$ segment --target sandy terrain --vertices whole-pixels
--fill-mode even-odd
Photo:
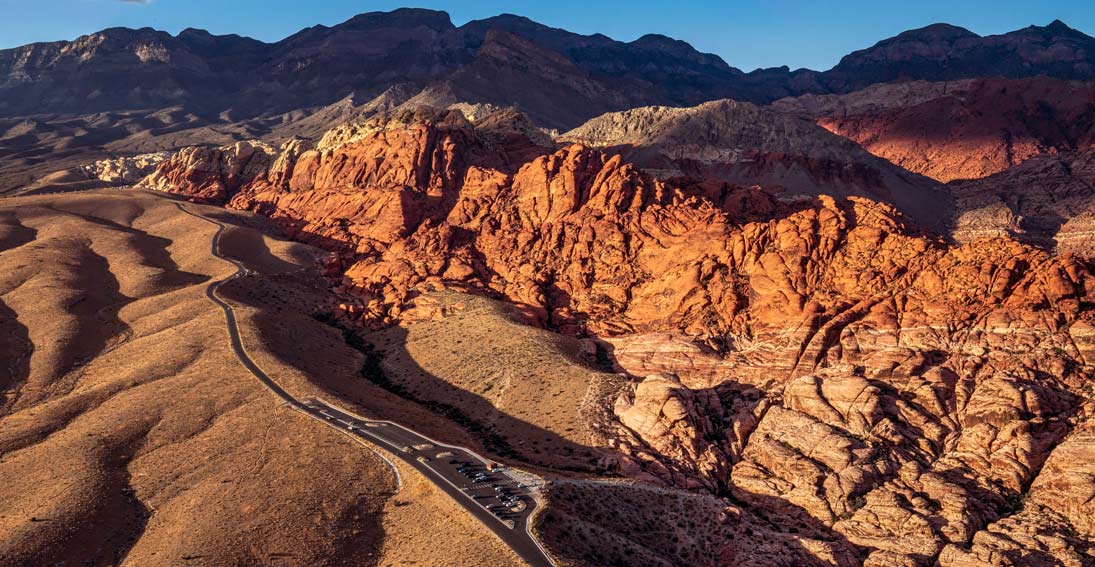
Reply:
[[[0,404],[0,565],[362,565],[514,565],[508,550],[446,497],[407,470],[399,492],[390,471],[377,456],[343,436],[284,407],[240,366],[228,347],[222,314],[203,294],[206,283],[233,271],[208,253],[214,226],[180,212],[173,201],[151,194],[112,190],[3,200],[0,209]],[[279,298],[308,296],[314,305],[323,300],[306,279],[261,275],[233,283],[233,294],[267,298],[240,310],[245,329],[268,310],[293,330],[300,352],[269,352],[276,344],[252,333],[245,337],[249,349],[272,376],[285,376],[288,388],[305,387],[307,378],[297,368],[315,363],[292,359],[303,352],[323,361],[332,376],[360,368],[360,355],[344,346],[338,333],[311,318],[307,302],[290,303]],[[314,250],[261,235],[261,219],[186,204],[237,226],[224,235],[224,253],[243,254],[248,265],[266,275],[308,269]],[[446,546],[427,545],[441,536]]]
[[[455,293],[443,293],[420,299],[419,303],[436,303],[452,310],[448,315],[385,330],[370,337],[382,355],[381,369],[388,378],[404,387],[414,399],[455,405],[471,422],[482,426],[494,452],[521,461],[567,470],[595,470],[598,464],[592,425],[597,413],[596,400],[606,399],[602,392],[619,386],[619,376],[594,370],[579,358],[579,341],[520,323],[511,306],[483,298]]]

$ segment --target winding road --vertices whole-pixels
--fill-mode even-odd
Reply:
[[[237,260],[221,255],[219,243],[227,225],[189,210],[177,202],[177,207],[185,213],[217,226],[211,245],[211,255],[233,265],[237,271],[230,276],[211,282],[206,289],[206,296],[224,312],[230,343],[237,358],[250,373],[290,407],[349,436],[378,455],[392,468],[398,486],[403,486],[398,467],[382,452],[375,449],[366,442],[379,446],[417,471],[456,501],[494,533],[524,561],[533,567],[555,567],[552,558],[531,533],[529,521],[537,507],[533,486],[527,486],[507,470],[492,467],[492,462],[467,448],[440,443],[401,424],[358,416],[325,401],[313,398],[301,401],[285,390],[253,361],[243,344],[233,307],[217,295],[218,289],[231,280],[254,273]]]

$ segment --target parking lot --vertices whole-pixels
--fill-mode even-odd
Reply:
[[[528,506],[528,497],[526,487],[497,470],[491,470],[474,461],[455,459],[446,460],[445,465],[452,467],[454,471],[466,479],[460,487],[469,497],[488,510],[495,516],[502,519],[512,519],[525,510]]]
[[[368,419],[353,415],[317,399],[307,399],[295,407],[351,435],[379,445],[421,473],[453,498],[494,532],[532,566],[551,566],[551,560],[528,531],[529,520],[537,505],[531,488],[517,478],[526,478],[512,473],[502,465],[488,460],[465,448],[442,444],[394,422]]]

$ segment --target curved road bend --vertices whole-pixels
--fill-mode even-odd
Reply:
[[[469,449],[440,443],[398,423],[363,418],[314,398],[301,402],[284,389],[251,359],[243,345],[232,306],[217,296],[217,290],[226,283],[249,272],[241,262],[221,255],[219,249],[220,239],[226,227],[223,223],[195,213],[176,203],[180,211],[217,226],[211,245],[211,255],[236,267],[236,272],[230,276],[210,283],[206,289],[206,296],[224,311],[231,346],[238,360],[265,386],[292,408],[325,423],[359,442],[364,440],[383,447],[424,476],[452,498],[493,532],[523,560],[533,567],[554,567],[554,561],[531,533],[529,521],[537,506],[531,488],[523,485],[503,471],[489,471],[486,460]],[[398,469],[382,454],[375,451],[392,468],[400,485]],[[502,502],[506,498],[517,505],[510,507]],[[476,481],[476,473],[487,476]]]

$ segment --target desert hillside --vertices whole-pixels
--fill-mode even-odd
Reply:
[[[774,109],[815,118],[825,129],[855,141],[869,151],[906,169],[945,182],[966,179],[977,179],[1001,172],[1036,156],[1090,148],[1095,142],[1095,87],[1089,82],[1063,81],[1039,77],[1019,80],[991,79],[963,80],[943,83],[911,82],[875,85],[847,95],[809,95],[775,102]]]
[[[6,200],[1,204],[0,277],[5,348],[4,401],[0,415],[0,476],[7,495],[0,504],[0,564],[5,565],[338,565],[405,564],[411,557],[436,564],[479,565],[468,554],[502,565],[516,564],[507,550],[435,488],[404,470],[405,485],[399,490],[389,467],[371,451],[283,405],[242,367],[229,350],[222,312],[204,296],[207,282],[231,274],[232,268],[209,254],[215,226],[179,211],[177,201],[144,193],[111,191]],[[344,345],[338,334],[311,318],[310,304],[323,304],[300,270],[311,270],[315,249],[263,235],[261,220],[186,203],[184,207],[227,221],[226,249],[262,275],[236,281],[226,292],[246,299],[237,312],[248,322],[247,347],[262,365],[285,379],[294,389],[322,394],[332,383],[313,384],[297,368],[310,362],[286,357],[273,340],[263,338],[255,322],[272,313],[301,312],[296,343],[310,347],[291,354],[322,358],[333,381],[356,374],[361,356]],[[447,546],[424,551],[418,542],[426,536],[446,538]]]

